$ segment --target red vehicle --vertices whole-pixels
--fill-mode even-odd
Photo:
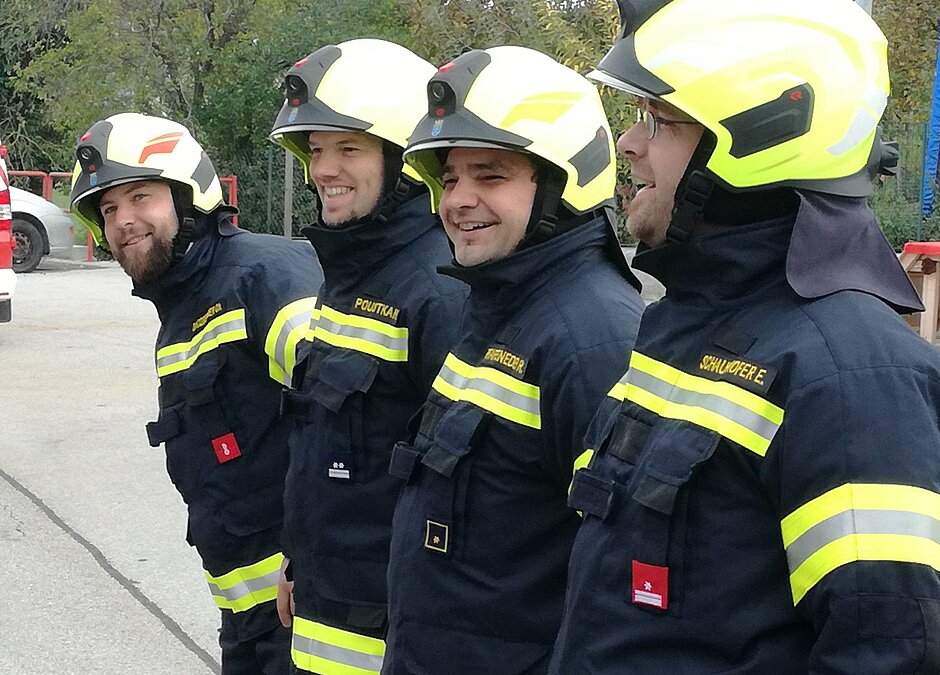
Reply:
[[[11,231],[12,225],[12,210],[8,176],[5,161],[7,154],[5,146],[0,142],[0,322],[7,322],[11,320],[12,313],[11,311],[12,299],[16,283],[16,278],[12,268],[12,252],[15,246]]]

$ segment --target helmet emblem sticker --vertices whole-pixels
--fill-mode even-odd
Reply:
[[[443,120],[439,119],[434,121],[431,132],[432,137],[437,137],[442,133]]]
[[[155,137],[147,141],[142,148],[138,163],[144,163],[151,155],[158,154],[167,154],[172,153],[179,141],[183,136],[183,132],[173,132]]]
[[[289,112],[288,122],[292,123],[296,120],[298,112],[298,108],[294,107],[295,108],[292,108],[290,114]]]
[[[89,181],[91,186],[96,186],[98,181],[97,172],[93,172],[95,173],[91,173],[89,177]]]

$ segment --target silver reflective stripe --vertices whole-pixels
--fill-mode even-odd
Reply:
[[[697,407],[710,411],[751,431],[769,442],[773,440],[779,425],[754,412],[727,399],[713,394],[705,394],[676,387],[636,369],[631,369],[627,375],[628,383],[653,394],[665,400],[688,406]]]
[[[380,656],[366,654],[326,643],[294,633],[292,645],[295,650],[305,654],[323,659],[327,661],[378,673],[382,668],[384,658]]]
[[[477,377],[468,378],[456,372],[445,364],[438,375],[447,383],[459,390],[468,391],[466,390],[477,391],[515,408],[532,415],[540,416],[540,404],[539,400],[519,394],[503,387],[489,380]]]
[[[382,333],[365,328],[336,323],[322,314],[317,322],[317,328],[337,336],[359,339],[396,351],[407,352],[408,346],[408,336],[398,338],[389,336]]]
[[[212,596],[220,596],[231,602],[235,602],[247,596],[251,593],[267,589],[278,584],[280,571],[278,569],[263,576],[243,581],[227,589],[221,589],[217,584],[210,580],[207,580]]]
[[[857,111],[851,125],[841,140],[829,148],[828,152],[833,155],[838,156],[842,155],[858,146],[870,134],[877,124],[876,118],[872,117],[872,113],[862,108]]]
[[[791,573],[798,569],[808,558],[828,544],[850,535],[907,535],[931,540],[940,546],[940,521],[927,515],[905,511],[860,509],[843,511],[811,527],[788,546],[786,552]]]
[[[159,370],[183,361],[194,358],[198,353],[201,346],[205,343],[213,340],[217,338],[221,335],[236,330],[246,330],[246,322],[244,318],[240,318],[221,323],[210,330],[200,335],[198,342],[192,344],[188,350],[164,356],[157,359],[157,368]],[[173,345],[169,345],[161,349],[161,351],[166,348]]]
[[[310,328],[312,320],[311,314],[309,310],[303,310],[286,321],[277,337],[275,345],[275,355],[284,362],[279,363],[281,367],[286,369],[287,355],[287,344],[290,334],[296,329],[303,327]]]

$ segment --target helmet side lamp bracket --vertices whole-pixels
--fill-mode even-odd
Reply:
[[[89,174],[97,171],[102,167],[103,163],[101,155],[97,148],[89,144],[79,146],[76,152],[76,157],[82,168],[82,171]]]
[[[291,107],[298,107],[308,102],[309,98],[308,90],[307,86],[302,77],[296,74],[288,74],[285,79],[285,97]]]

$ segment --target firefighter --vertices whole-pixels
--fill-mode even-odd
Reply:
[[[896,149],[881,143],[878,125],[888,97],[887,41],[869,16],[851,0],[679,0],[657,2],[621,0],[622,34],[593,75],[598,81],[636,94],[640,119],[617,142],[641,188],[629,206],[627,227],[645,243],[633,264],[664,282],[667,296],[645,313],[628,370],[613,393],[623,404],[595,424],[587,444],[594,457],[575,477],[569,503],[586,514],[573,549],[565,617],[550,671],[554,673],[940,673],[940,355],[912,332],[897,313],[921,310],[920,302],[866,203],[872,177],[896,163]]]
[[[279,540],[283,517],[282,497],[288,460],[288,425],[279,419],[280,390],[309,346],[309,327],[322,274],[312,248],[276,237],[250,234],[231,225],[235,209],[224,204],[220,183],[210,159],[185,127],[170,120],[127,112],[96,122],[79,140],[71,194],[72,211],[90,230],[99,246],[112,253],[133,281],[133,294],[154,303],[161,325],[156,344],[156,366],[159,379],[159,419],[146,425],[151,446],[165,445],[168,473],[188,506],[187,540],[200,554],[211,594],[221,612],[222,671],[225,675],[290,673],[289,634],[278,622],[275,599],[282,556]]]
[[[567,562],[580,517],[565,504],[578,444],[594,411],[626,363],[642,310],[638,282],[625,262],[612,225],[610,204],[616,183],[613,141],[597,90],[579,74],[536,51],[516,46],[469,51],[441,68],[428,85],[428,113],[413,133],[405,157],[429,185],[454,249],[454,261],[441,273],[468,283],[471,290],[456,342],[435,380],[412,442],[397,445],[389,471],[405,482],[395,513],[389,572],[390,607],[386,674],[443,673],[545,673],[562,614]]]
[[[387,611],[386,575],[392,515],[399,484],[386,471],[394,444],[407,435],[406,426],[423,402],[452,341],[466,293],[465,285],[434,272],[450,259],[446,236],[429,208],[428,190],[402,160],[404,145],[424,111],[423,90],[435,68],[398,44],[374,39],[357,39],[321,48],[296,63],[286,75],[286,100],[274,124],[272,139],[299,157],[319,199],[319,220],[303,231],[317,251],[325,272],[312,351],[298,380],[298,390],[285,401],[285,412],[296,420],[285,499],[285,539],[290,561],[279,599],[283,623],[293,626],[293,661],[298,671],[331,674],[380,672],[382,664]]]

